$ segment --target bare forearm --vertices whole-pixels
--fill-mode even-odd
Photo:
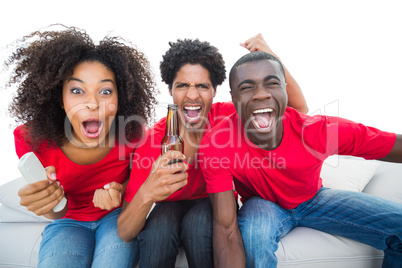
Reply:
[[[402,163],[402,136],[401,134],[397,134],[395,143],[390,153],[385,157],[381,159],[378,160],[380,160],[389,162]]]
[[[273,53],[274,56],[278,58],[281,62],[283,66],[285,73],[286,82],[287,84],[286,89],[288,96],[288,101],[287,105],[293,108],[302,113],[306,113],[308,112],[308,108],[306,100],[300,87],[297,82],[294,78],[290,73],[282,61],[277,55]]]
[[[243,248],[243,244],[239,228],[232,230],[225,229],[218,225],[214,224],[214,237],[213,241],[214,257],[214,267],[245,267],[245,253]]]
[[[228,191],[212,194],[210,194],[211,203],[213,208],[213,239],[214,261],[215,267],[245,267],[245,254],[241,234],[238,225],[236,203],[234,196],[233,191]]]
[[[297,110],[302,113],[306,113],[308,112],[308,108],[306,100],[299,85],[293,77],[289,72],[285,66],[284,66],[286,81],[287,84],[286,89],[288,96],[288,106],[293,108]]]
[[[124,202],[123,209],[118,218],[118,234],[121,239],[126,242],[130,241],[136,237],[140,233],[143,228],[145,224],[146,218],[153,205],[153,202],[144,200],[144,199],[139,190],[133,198],[130,203]]]

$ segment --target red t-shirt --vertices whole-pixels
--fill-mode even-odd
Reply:
[[[146,180],[150,173],[153,162],[161,155],[161,142],[165,134],[166,122],[166,117],[162,119],[146,132],[145,136],[135,150],[133,158],[130,180],[127,187],[124,199],[128,202],[130,202],[140,187]],[[208,197],[206,191],[204,178],[198,162],[198,158],[196,158],[192,165],[189,165],[188,174],[188,184],[168,197],[168,198],[163,201],[171,201],[188,200]],[[213,104],[208,115],[208,123],[204,133],[213,127],[227,116],[235,113],[234,105],[230,102],[224,103],[219,102]]]
[[[237,191],[245,201],[252,196],[258,196],[276,203],[285,209],[292,209],[313,197],[322,185],[320,173],[323,162],[327,157],[334,154],[359,156],[368,159],[378,159],[386,156],[391,150],[395,142],[396,135],[337,117],[321,116],[309,116],[302,114],[291,108],[287,108],[283,118],[284,133],[281,144],[275,150],[264,150],[252,143],[245,135],[243,126],[237,114],[228,117],[203,137],[199,157],[206,181],[208,194],[226,191],[233,189],[233,180]]]
[[[111,182],[123,183],[128,178],[129,172],[130,155],[133,151],[133,144],[127,145],[118,144],[117,139],[115,145],[103,159],[96,163],[89,165],[83,165],[77,164],[68,159],[59,147],[49,147],[43,142],[35,152],[44,167],[51,166],[55,166],[57,179],[63,187],[68,200],[68,210],[64,218],[68,218],[81,221],[92,221],[99,220],[111,211],[104,210],[94,207],[92,200],[95,190],[103,188],[104,185]],[[24,134],[25,130],[24,126],[19,126],[14,131],[16,153],[20,159],[25,153],[33,151],[29,143],[25,138]]]

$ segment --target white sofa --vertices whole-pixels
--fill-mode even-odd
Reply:
[[[307,228],[297,227],[281,240],[276,254],[278,259],[278,267],[301,267],[310,268],[321,267],[358,268],[381,267],[383,252],[366,245],[344,238],[331,235]],[[41,232],[48,222],[46,219],[33,215],[23,207],[19,206],[19,199],[17,192],[24,182],[20,177],[0,187],[0,214],[0,267],[36,267],[38,250],[41,238]],[[323,166],[322,176],[325,186],[336,188],[360,191],[382,197],[402,204],[402,165],[375,161],[368,161],[355,158],[346,158],[342,157],[333,159]],[[187,267],[185,255],[181,250],[176,262],[176,267]],[[259,247],[264,245],[255,245]]]

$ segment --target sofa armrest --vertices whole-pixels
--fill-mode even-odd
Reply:
[[[382,163],[377,170],[373,177],[363,190],[363,192],[384,198],[402,204],[402,164],[377,161]]]
[[[41,235],[42,231],[48,223],[40,223],[0,223],[0,235],[1,239],[0,248],[0,267],[37,267],[39,246],[41,239]]]

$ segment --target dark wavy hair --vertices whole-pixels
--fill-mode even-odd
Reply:
[[[154,114],[155,95],[157,91],[152,76],[149,63],[144,54],[136,49],[132,44],[125,41],[120,37],[106,37],[96,45],[85,31],[74,27],[66,28],[60,31],[36,31],[18,41],[23,44],[16,49],[6,62],[6,67],[14,66],[13,72],[7,85],[17,84],[17,92],[9,108],[11,115],[15,117],[17,122],[22,122],[27,126],[29,138],[33,146],[46,141],[51,144],[61,146],[68,141],[65,128],[66,113],[62,107],[62,90],[63,84],[73,73],[73,69],[82,62],[100,62],[113,72],[116,78],[118,93],[118,108],[115,121],[116,135],[124,137],[129,141],[140,138],[143,134],[145,124]],[[129,120],[133,116],[137,116],[135,120]]]
[[[225,63],[222,56],[219,52],[217,48],[211,45],[207,42],[202,42],[197,39],[193,40],[187,39],[182,40],[178,39],[175,43],[169,41],[170,48],[163,57],[163,59],[160,65],[162,80],[164,82],[172,89],[173,80],[181,67],[186,64],[199,64],[209,71],[211,81],[214,88],[222,84],[226,77]]]

